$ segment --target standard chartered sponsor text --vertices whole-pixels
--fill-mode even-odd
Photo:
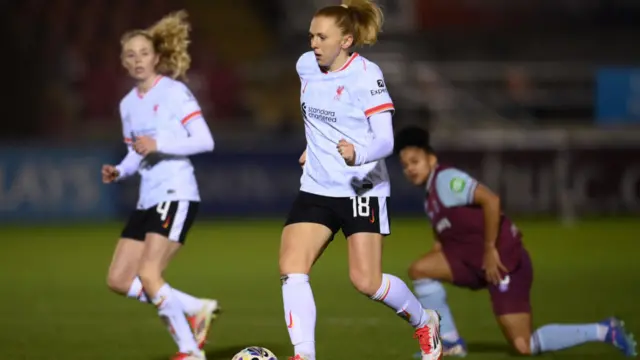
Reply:
[[[309,107],[307,113],[308,116],[314,119],[326,122],[330,122],[334,123],[337,121],[336,116],[334,111],[331,111],[323,109],[311,107]]]

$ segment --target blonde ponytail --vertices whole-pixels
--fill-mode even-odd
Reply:
[[[353,46],[372,45],[376,43],[384,21],[384,16],[380,7],[371,0],[344,0],[341,6],[330,6],[323,8],[316,13],[316,16],[323,16],[335,18],[336,23],[341,29],[344,34],[351,34],[354,39]]]
[[[164,17],[148,29],[130,31],[123,36],[121,42],[123,45],[130,39],[136,36],[143,36],[152,42],[154,49],[159,56],[159,62],[156,69],[159,73],[173,78],[186,80],[186,74],[190,67],[191,63],[191,58],[188,52],[188,45],[190,44],[189,35],[191,28],[190,24],[186,21],[187,15],[186,11],[182,10],[170,14]]]

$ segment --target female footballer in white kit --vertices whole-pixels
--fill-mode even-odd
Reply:
[[[424,360],[441,359],[442,348],[439,336],[439,316],[435,311],[423,308],[406,284],[396,276],[382,273],[382,247],[384,235],[390,235],[390,228],[387,201],[390,195],[390,183],[384,159],[392,153],[394,136],[392,122],[393,104],[386,87],[381,70],[376,64],[352,51],[354,46],[375,44],[382,22],[382,11],[369,0],[350,0],[339,6],[329,6],[318,11],[312,19],[309,34],[312,51],[303,54],[298,61],[297,70],[301,80],[301,107],[305,124],[307,147],[300,159],[303,169],[300,192],[293,204],[282,233],[279,264],[281,273],[285,318],[294,350],[293,360],[315,360],[315,335],[316,309],[308,275],[314,263],[337,232],[341,229],[348,241],[350,279],[358,291],[390,307],[414,327]]]
[[[165,322],[180,350],[172,360],[201,360],[206,358],[202,350],[211,321],[218,310],[218,301],[197,298],[173,288],[164,281],[162,275],[169,262],[181,247],[195,218],[200,200],[193,167],[188,156],[212,151],[214,146],[213,138],[196,99],[185,85],[175,79],[184,77],[190,65],[190,57],[187,51],[190,26],[185,20],[187,14],[182,11],[167,16],[148,29],[130,31],[122,37],[122,63],[137,85],[121,100],[120,107],[124,139],[129,152],[118,166],[104,165],[102,169],[102,180],[106,183],[122,180],[137,173],[141,175],[141,180],[138,203],[121,234],[108,273],[108,285],[113,291],[141,301],[155,303],[161,319]]]

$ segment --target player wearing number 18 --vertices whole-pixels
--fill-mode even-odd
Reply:
[[[200,200],[193,167],[188,156],[213,150],[214,144],[209,128],[202,116],[198,102],[183,83],[174,79],[183,77],[188,69],[190,60],[187,50],[189,25],[185,21],[185,12],[179,12],[166,17],[147,30],[135,30],[124,35],[122,41],[122,63],[137,85],[125,96],[120,105],[124,139],[129,152],[118,166],[104,165],[102,171],[103,183],[122,180],[136,173],[140,174],[141,180],[137,209],[132,212],[118,242],[108,274],[108,285],[113,291],[144,302],[151,302],[156,305],[161,319],[165,322],[180,350],[173,360],[204,360],[204,354],[201,350],[211,321],[219,306],[215,300],[199,299],[171,287],[164,281],[162,275],[169,262],[181,247],[195,218]]]
[[[392,116],[394,108],[380,69],[377,65],[353,51],[354,46],[375,43],[382,21],[382,12],[376,5],[367,0],[344,1],[343,6],[330,6],[319,10],[312,19],[309,33],[310,45],[313,50],[302,55],[297,62],[297,70],[301,80],[301,106],[305,127],[307,146],[300,160],[303,165],[300,192],[291,209],[282,234],[279,260],[286,322],[295,353],[293,360],[315,360],[315,335],[316,309],[308,275],[314,262],[340,229],[347,239],[349,256],[349,275],[354,286],[363,294],[390,307],[415,328],[423,360],[439,359],[442,352],[439,339],[439,316],[435,311],[425,310],[404,282],[395,276],[382,273],[382,244],[384,236],[391,234],[387,202],[390,193],[390,183],[384,159],[393,152]]]

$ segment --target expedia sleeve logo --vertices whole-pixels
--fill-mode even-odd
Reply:
[[[382,79],[378,79],[377,82],[377,84],[378,88],[376,89],[370,90],[370,92],[371,96],[375,96],[387,93],[386,85]]]
[[[315,108],[310,106],[308,107],[304,101],[301,105],[301,111],[305,120],[307,121],[312,120],[317,120],[325,122],[333,123],[337,122],[336,113],[333,111],[328,110],[319,108]]]

